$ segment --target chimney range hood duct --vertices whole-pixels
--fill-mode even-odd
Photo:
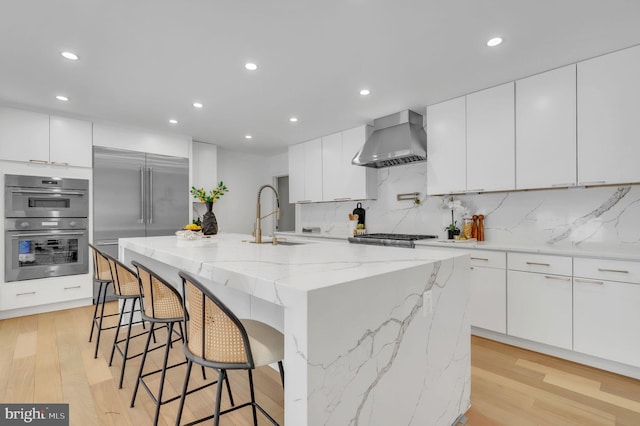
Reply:
[[[387,167],[427,160],[427,140],[426,133],[423,128],[423,116],[410,110],[400,112],[374,120],[374,131],[353,159],[351,164],[375,168]]]

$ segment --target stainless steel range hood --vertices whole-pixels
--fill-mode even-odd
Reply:
[[[401,112],[374,120],[374,131],[353,159],[351,164],[375,168],[387,167],[427,160],[427,140],[426,133],[423,128],[423,116],[409,109]]]

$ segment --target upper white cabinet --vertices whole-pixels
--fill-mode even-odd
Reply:
[[[207,191],[217,186],[217,145],[193,141],[192,144],[192,185],[198,188],[205,188]]]
[[[0,157],[5,160],[24,161],[49,162],[49,116],[45,114],[31,112],[3,107],[0,107],[0,144],[2,144],[2,149],[0,152]]]
[[[322,143],[320,138],[300,144],[294,145],[289,147],[289,178],[290,202],[304,202],[321,201],[323,196],[322,189]]]
[[[578,178],[579,184],[600,184],[640,182],[640,168],[637,161],[640,156],[640,63],[640,45],[578,63],[577,71],[578,87]]]
[[[0,158],[7,160],[28,162],[43,163],[66,166],[92,167],[92,122],[31,112],[4,107],[0,107],[0,142],[4,146]]]
[[[85,167],[92,167],[92,122],[62,117],[50,116],[50,160],[51,164],[80,166]]]
[[[365,142],[367,126],[361,126],[356,128],[326,136],[318,139],[289,147],[289,178],[290,198],[293,202],[338,201],[357,199],[371,199],[377,196],[377,186],[376,181],[377,173],[376,169],[352,165],[351,161],[357,152]]]
[[[514,139],[515,135],[514,124],[514,82],[470,94],[466,97],[467,107],[466,121],[467,137],[467,153],[466,157],[467,169],[466,183],[467,191],[476,192],[486,191],[509,190],[515,188],[515,146]],[[451,162],[456,162],[457,158],[451,158]]]
[[[427,145],[427,188],[428,194],[435,194],[458,193],[466,191],[466,97],[461,97],[427,107],[426,123],[428,144]]]
[[[574,186],[576,181],[576,65],[568,66],[516,81],[516,189]]]
[[[342,131],[328,136],[322,137],[322,158],[323,200],[331,200],[338,199],[345,197],[344,192],[344,182],[340,170],[342,167],[342,146],[343,142]]]

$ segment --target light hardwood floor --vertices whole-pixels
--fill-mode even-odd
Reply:
[[[0,321],[0,394],[3,402],[70,402],[70,425],[148,425],[152,423],[154,406],[146,392],[140,388],[134,409],[129,407],[131,396],[140,358],[128,361],[123,389],[116,389],[122,360],[116,353],[112,368],[107,365],[114,331],[103,332],[98,359],[93,358],[94,344],[87,341],[93,307],[81,308]],[[510,426],[545,425],[640,425],[640,381],[480,338],[472,337],[472,408],[467,412],[468,426],[501,425]],[[283,393],[278,373],[267,367],[259,369],[254,376],[258,402],[282,424],[283,418]],[[211,414],[213,410],[214,387],[188,396],[183,419],[184,423]],[[230,379],[236,402],[248,399],[249,391],[245,373],[231,372]],[[176,395],[182,387],[185,366],[169,370],[164,395]],[[250,408],[221,417],[221,425],[252,425]],[[174,425],[178,401],[162,406],[159,424]],[[160,349],[152,353],[147,362],[149,369],[158,367],[163,355]],[[171,352],[171,363],[185,360],[179,344]],[[203,383],[200,370],[194,367],[191,378],[193,386]],[[139,337],[130,350],[139,351],[143,343]],[[116,303],[109,303],[108,310],[116,311]],[[223,392],[223,408],[229,404]],[[211,370],[208,375],[209,381],[216,376]],[[261,417],[259,425],[270,424]],[[164,337],[158,333],[158,342]]]

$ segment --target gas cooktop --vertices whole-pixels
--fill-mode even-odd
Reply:
[[[414,241],[424,239],[435,239],[439,237],[435,235],[411,234],[379,233],[373,233],[371,234],[367,234],[351,237],[347,240],[352,243],[389,246],[413,248],[415,247]]]

